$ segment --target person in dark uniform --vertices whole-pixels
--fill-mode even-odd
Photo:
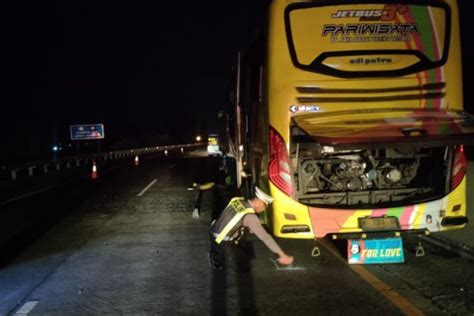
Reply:
[[[265,193],[259,188],[255,186],[255,193],[254,197],[248,200],[238,197],[232,199],[217,219],[212,222],[210,227],[211,249],[208,255],[211,267],[215,269],[222,269],[225,264],[224,250],[222,246],[224,244],[229,247],[232,252],[238,256],[249,256],[248,244],[241,238],[247,233],[255,234],[267,247],[271,251],[277,255],[279,264],[284,265],[288,265],[293,263],[294,258],[284,252],[269,233],[263,227],[257,214],[263,212],[269,204],[273,202],[273,198],[269,195]]]

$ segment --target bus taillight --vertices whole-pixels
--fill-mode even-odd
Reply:
[[[270,181],[286,194],[292,197],[293,189],[289,161],[285,145],[283,138],[279,135],[277,131],[270,127],[269,135],[270,137],[270,154],[269,173]]]
[[[455,148],[454,156],[452,164],[451,175],[451,190],[455,189],[461,182],[466,172],[466,158],[463,145],[460,145]]]

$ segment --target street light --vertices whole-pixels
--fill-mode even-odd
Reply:
[[[196,138],[196,141],[199,141],[197,142],[201,141],[201,136],[198,135]]]

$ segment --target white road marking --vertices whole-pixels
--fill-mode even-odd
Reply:
[[[28,315],[33,309],[39,301],[28,301],[30,302],[26,302],[14,315]]]
[[[49,186],[35,191],[18,196],[2,202],[1,201],[0,206],[6,205],[6,204],[20,200],[24,198],[32,196],[42,192],[50,190],[57,187],[58,186]]]
[[[141,196],[152,186],[157,182],[157,179],[154,179],[151,183],[146,186],[141,192],[137,194],[137,196]]]

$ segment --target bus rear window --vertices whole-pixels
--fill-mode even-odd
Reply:
[[[287,37],[293,63],[300,68],[324,73],[332,70],[336,73],[367,72],[372,74],[378,72],[382,75],[393,73],[393,75],[404,75],[441,66],[447,59],[450,29],[450,9],[446,4],[440,3],[435,5],[391,4],[376,3],[372,4],[320,5],[307,3],[288,5],[285,13]]]

